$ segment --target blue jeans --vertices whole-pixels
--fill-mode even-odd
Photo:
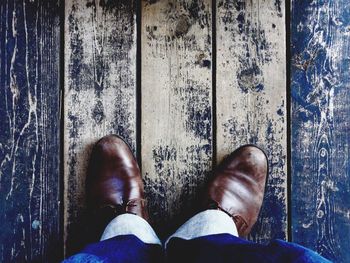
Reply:
[[[196,215],[189,220],[162,244],[151,226],[143,219],[135,215],[127,214],[121,215],[112,220],[105,229],[100,242],[88,245],[83,251],[65,260],[64,263],[97,262],[136,262],[140,263],[167,262],[189,262],[193,263],[202,262],[213,262],[217,263],[232,262],[293,262],[297,263],[302,262],[330,262],[314,252],[302,246],[280,240],[274,240],[266,245],[259,244],[239,238],[236,227],[232,219],[226,214],[218,210],[207,210]]]

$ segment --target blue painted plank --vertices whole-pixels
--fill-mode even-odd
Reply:
[[[59,160],[60,144],[59,140],[60,128],[60,89],[59,85],[60,21],[59,10],[61,1],[46,0],[22,1],[2,0],[0,4],[0,102],[0,218],[1,225],[0,242],[0,262],[48,261],[55,262],[60,258],[61,246],[60,209],[60,189]]]
[[[349,75],[350,57],[350,4],[349,0],[307,1],[292,1],[291,43],[292,56],[291,71],[292,134],[291,138],[292,148],[292,240],[318,251],[322,255],[337,262],[350,262],[350,164],[349,160],[350,132],[349,124],[350,114],[350,79]]]

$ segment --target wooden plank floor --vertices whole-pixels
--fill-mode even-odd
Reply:
[[[286,19],[288,5],[284,1],[270,0],[164,0],[122,1],[39,0],[9,1],[0,1],[1,26],[0,55],[0,220],[2,227],[0,238],[0,262],[34,261],[51,262],[77,251],[89,241],[84,188],[87,164],[91,148],[98,138],[111,133],[119,134],[130,144],[142,167],[152,224],[163,239],[198,209],[198,196],[213,167],[238,146],[248,143],[255,143],[267,151],[270,165],[269,181],[262,211],[250,239],[263,243],[274,237],[298,242],[337,262],[350,262],[350,166],[349,161],[350,131],[348,120],[350,116],[349,68],[350,42],[350,5],[346,0],[319,2],[291,1],[291,20]],[[288,58],[287,45],[291,45],[291,58]],[[286,72],[290,64],[290,80]],[[288,126],[292,129],[288,142]],[[285,43],[289,32],[290,43]]]

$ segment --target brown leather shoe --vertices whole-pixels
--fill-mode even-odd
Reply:
[[[238,233],[240,237],[246,237],[250,232],[257,219],[262,204],[267,176],[268,170],[268,163],[266,155],[260,148],[252,145],[246,145],[239,148],[229,155],[220,165],[217,169],[212,180],[209,183],[206,195],[206,199],[207,208],[218,209],[223,211],[232,217],[237,227]]]
[[[88,169],[87,181],[86,185],[87,189],[88,204],[90,208],[98,213],[103,210],[109,210],[110,215],[112,210],[113,217],[125,213],[131,213],[142,217],[148,221],[148,216],[144,196],[143,184],[139,167],[128,145],[119,137],[115,135],[108,135],[99,140],[95,145],[92,151]]]

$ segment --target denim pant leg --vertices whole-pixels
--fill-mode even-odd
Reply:
[[[123,214],[113,219],[107,226],[101,238],[100,242],[93,243],[84,248],[81,252],[63,261],[65,263],[76,263],[89,262],[93,263],[110,262],[134,262],[145,263],[162,262],[163,252],[161,242],[148,222],[141,217],[131,214]]]

